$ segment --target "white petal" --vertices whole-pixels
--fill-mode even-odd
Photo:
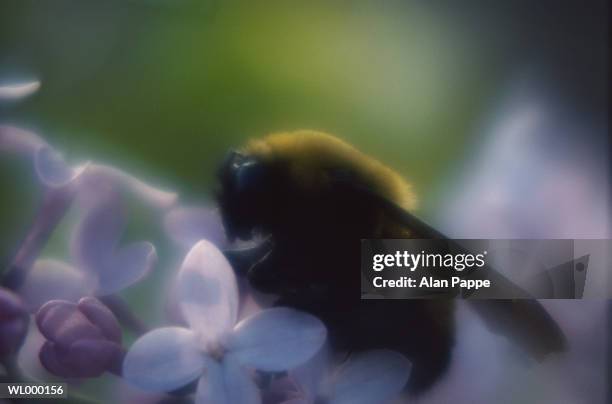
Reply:
[[[233,356],[243,364],[265,371],[282,371],[291,369],[305,362],[314,356],[322,346],[326,338],[326,329],[322,322],[312,315],[288,308],[279,307],[262,311],[240,322],[231,335],[227,344],[227,348]]]
[[[98,270],[99,284],[95,293],[102,296],[117,292],[135,283],[145,277],[152,269],[157,261],[157,256],[155,248],[150,242],[137,242],[129,245],[117,251],[106,267],[102,267]]]
[[[386,350],[373,350],[354,355],[348,361],[338,372],[335,378],[331,404],[369,404],[386,403],[401,392],[409,378],[411,366],[409,361],[402,355],[394,351]]]
[[[212,359],[208,359],[206,369],[206,375],[200,379],[197,390],[196,397],[196,404],[261,404],[260,392],[248,373],[237,363],[230,359],[226,359],[220,364]]]
[[[200,240],[190,251],[183,262],[178,275],[177,286],[181,310],[191,329],[199,333],[203,346],[211,342],[216,342],[223,335],[230,331],[237,319],[238,301],[238,293],[235,275],[230,265],[222,253],[212,244],[205,240]]]
[[[0,85],[0,100],[15,100],[23,98],[28,96],[36,92],[40,87],[40,81],[36,80],[26,82]]]
[[[227,242],[224,229],[219,213],[211,209],[192,207],[180,207],[172,210],[164,217],[164,225],[167,232],[176,243],[186,248],[191,248],[198,240],[205,239],[222,248]]]
[[[90,164],[82,178],[81,184],[84,194],[97,194],[99,189],[116,188],[121,188],[133,193],[143,201],[155,208],[165,209],[169,208],[175,203],[178,198],[176,193],[164,191],[154,187],[127,173],[111,166],[98,164]]]
[[[87,164],[74,168],[68,165],[63,159],[61,155],[49,147],[42,147],[35,153],[34,162],[36,172],[41,182],[45,185],[51,187],[62,187],[72,182],[80,176],[86,168]]]
[[[47,145],[44,140],[34,133],[20,128],[4,125],[0,125],[0,151],[5,152],[19,154],[32,158],[38,149]]]
[[[36,261],[32,267],[23,285],[19,291],[30,311],[35,311],[41,306],[48,301],[57,299],[70,301],[76,303],[81,297],[89,295],[93,288],[93,280],[86,277],[86,274],[63,262],[50,259],[42,259]]]
[[[126,355],[123,365],[123,376],[125,380],[138,387],[148,391],[165,392],[171,391],[181,387],[198,378],[204,370],[204,356],[197,347],[194,333],[186,329],[178,327],[167,327],[153,330],[139,338],[132,346]]]

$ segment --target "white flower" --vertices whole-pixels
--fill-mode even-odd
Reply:
[[[305,362],[315,355],[326,339],[326,330],[321,321],[311,315],[287,308],[275,308],[264,310],[236,324],[238,312],[238,292],[235,276],[231,267],[221,252],[210,242],[201,239],[188,253],[179,272],[178,285],[181,310],[190,328],[170,327],[156,329],[139,338],[127,353],[123,368],[123,377],[140,388],[153,391],[173,391],[199,378],[196,399],[196,403],[229,404],[256,404],[261,402],[259,392],[249,373],[249,369],[268,371],[283,371],[291,369]]]

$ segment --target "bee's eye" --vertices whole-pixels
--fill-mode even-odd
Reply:
[[[265,176],[265,169],[263,165],[254,158],[232,150],[225,159],[221,166],[219,175],[225,189],[235,195],[245,195],[260,188],[264,182]]]
[[[234,168],[238,165],[240,161],[244,159],[244,155],[234,150],[227,153],[220,165],[217,173],[219,177],[224,183],[230,181],[232,176],[233,176],[232,172]]]
[[[236,186],[236,192],[243,194],[259,189],[264,182],[265,176],[265,169],[262,164],[253,160],[249,159],[244,161],[238,166],[237,165],[235,174]]]

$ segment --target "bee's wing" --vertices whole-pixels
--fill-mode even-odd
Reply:
[[[486,267],[487,278],[491,281],[491,285],[509,296],[521,297],[516,299],[490,299],[486,300],[478,299],[473,295],[467,297],[468,304],[479,314],[490,331],[505,336],[513,341],[535,358],[540,359],[550,353],[564,351],[566,344],[566,339],[562,331],[556,322],[541,304],[536,300],[530,299],[531,295],[502,274],[490,267]],[[469,253],[466,249],[396,204],[362,185],[341,177],[334,185],[343,188],[342,192],[349,192],[362,203],[381,209],[388,215],[404,225],[409,229],[414,238],[446,240],[449,251]]]
[[[510,338],[537,360],[542,360],[547,354],[565,351],[567,343],[565,336],[559,326],[538,300],[529,299],[505,300],[479,300],[471,299],[468,303],[482,318],[490,331]]]

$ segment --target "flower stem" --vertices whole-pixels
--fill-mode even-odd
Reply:
[[[13,290],[17,290],[21,287],[27,276],[33,264],[46,244],[54,230],[60,221],[65,215],[73,200],[75,194],[74,190],[66,188],[59,188],[55,189],[49,189],[44,196],[40,207],[23,241],[20,245],[13,259],[8,268],[4,271],[2,279],[2,285]]]

